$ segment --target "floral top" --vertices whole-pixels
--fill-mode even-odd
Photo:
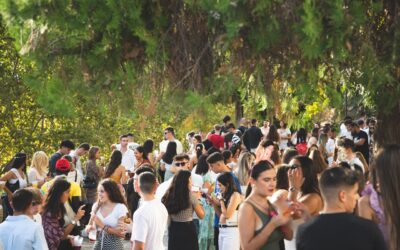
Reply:
[[[47,244],[49,249],[58,249],[59,246],[64,233],[62,226],[57,218],[55,218],[48,212],[42,216],[42,222],[44,230],[44,232]]]

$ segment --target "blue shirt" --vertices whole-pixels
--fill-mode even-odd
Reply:
[[[238,192],[241,194],[242,193],[241,188],[240,182],[239,180],[233,172],[230,172],[233,177],[234,181],[237,191]],[[217,228],[218,228],[219,222],[219,216],[216,214],[215,213],[214,220],[214,227]],[[216,194],[219,193],[220,193],[220,191],[218,183],[216,183],[214,191]]]
[[[36,223],[26,215],[19,215],[17,216],[8,216],[4,222],[0,224],[0,240],[5,250],[48,250],[48,248],[44,234],[43,226],[37,223]]]

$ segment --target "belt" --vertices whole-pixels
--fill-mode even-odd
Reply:
[[[234,227],[238,227],[238,225],[233,225],[219,224],[219,228],[227,228]]]

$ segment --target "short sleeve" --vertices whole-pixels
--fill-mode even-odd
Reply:
[[[137,241],[145,243],[148,234],[149,228],[148,223],[144,217],[139,215],[140,216],[134,216],[131,240],[134,244],[134,241]]]
[[[170,171],[172,167],[172,164],[163,163],[165,164],[165,166],[166,170]]]
[[[122,217],[127,215],[128,211],[127,207],[123,204],[118,204],[116,210],[117,208],[116,215],[117,219],[121,218]]]
[[[91,215],[95,215],[94,214],[97,209],[98,204],[99,203],[95,202],[92,207],[91,214]]]

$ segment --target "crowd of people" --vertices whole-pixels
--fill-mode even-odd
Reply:
[[[73,249],[81,244],[80,237],[88,237],[93,243],[93,249],[124,249],[124,240],[130,240],[131,249],[210,250],[260,249],[271,250],[315,250],[326,249],[373,250],[398,249],[399,207],[398,180],[400,172],[400,146],[390,145],[375,152],[374,139],[375,120],[363,117],[355,121],[349,117],[345,118],[338,131],[329,123],[315,124],[309,133],[305,127],[292,132],[283,121],[274,123],[266,121],[258,128],[256,119],[241,119],[238,128],[228,115],[207,134],[191,132],[187,134],[187,145],[178,140],[172,127],[164,128],[164,138],[156,149],[152,140],[146,140],[141,144],[134,142],[132,133],[120,136],[119,143],[105,149],[83,143],[76,147],[70,139],[62,141],[57,152],[49,156],[43,151],[34,152],[28,165],[26,153],[20,152],[4,167],[0,182],[2,197],[3,221],[0,225],[0,249]],[[102,155],[102,149],[110,151],[108,161]]]

